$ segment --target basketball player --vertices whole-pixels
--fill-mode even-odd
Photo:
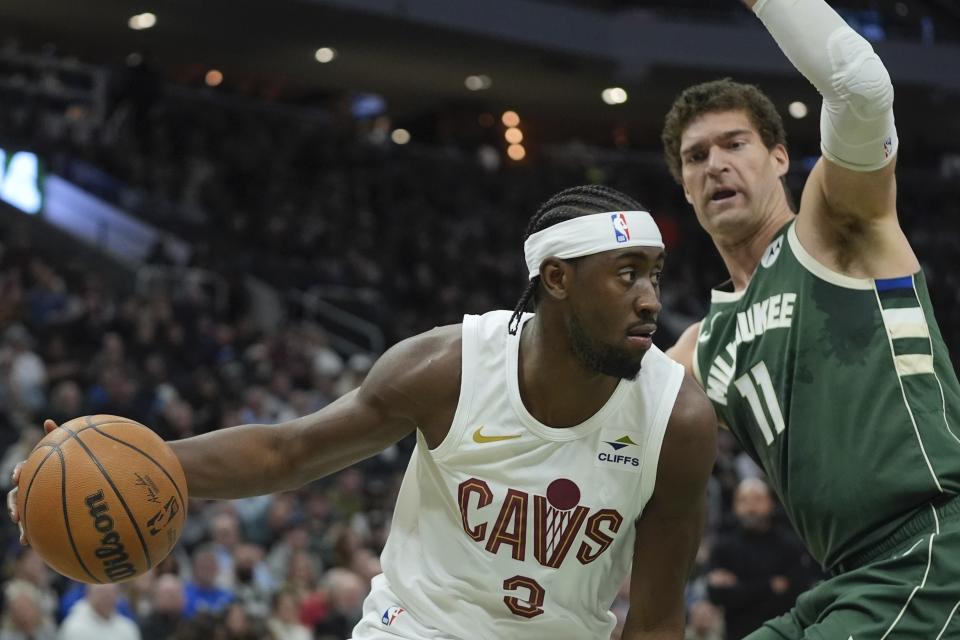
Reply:
[[[616,621],[609,609],[632,564],[631,606],[622,638],[632,640],[681,639],[683,631],[683,591],[702,530],[706,483],[714,461],[716,417],[705,395],[681,367],[651,344],[660,305],[659,286],[664,257],[661,235],[651,216],[635,201],[609,188],[579,187],[560,192],[543,205],[530,222],[524,250],[530,282],[514,312],[500,311],[465,317],[462,325],[441,327],[398,343],[380,358],[360,388],[314,414],[275,426],[245,425],[171,443],[183,466],[192,497],[227,499],[293,489],[370,456],[415,430],[418,443],[403,481],[382,562],[383,574],[375,578],[354,636],[355,640],[608,639]],[[523,313],[531,297],[537,314]]]
[[[791,211],[781,180],[789,166],[782,123],[771,101],[755,88],[725,80],[690,87],[678,97],[666,118],[663,139],[667,162],[729,270],[730,281],[714,291],[706,319],[687,330],[670,353],[698,377],[723,422],[765,472],[810,552],[835,576],[799,598],[794,609],[748,636],[750,640],[800,639],[960,639],[960,386],[935,320],[921,267],[898,223],[894,170],[897,148],[891,80],[875,52],[822,0],[746,0],[788,57],[822,95],[821,156],[807,180],[797,216]]]

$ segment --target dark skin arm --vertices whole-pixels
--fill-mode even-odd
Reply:
[[[328,475],[375,454],[417,429],[421,430],[429,446],[436,447],[445,437],[455,411],[459,395],[461,354],[461,330],[459,324],[435,329],[396,344],[378,360],[359,389],[353,391],[315,413],[276,425],[243,425],[169,443],[183,467],[191,497],[214,499],[232,499],[294,489],[318,478]],[[8,494],[8,506],[14,521],[18,521],[15,489]],[[49,419],[44,426],[48,432],[57,427]],[[19,464],[13,478],[18,483]]]
[[[374,455],[420,427],[432,448],[443,440],[457,404],[460,374],[460,326],[451,326],[437,329],[401,342],[389,350],[378,360],[361,386],[318,412],[274,426],[246,425],[170,443],[185,469],[191,496],[203,498],[236,498],[293,489]]]
[[[679,640],[684,634],[684,589],[692,569],[705,521],[706,487],[716,456],[716,416],[708,399],[693,379],[687,376],[684,380],[666,432],[661,450],[654,493],[636,526],[636,539],[630,595],[630,610],[625,623],[622,640]]]

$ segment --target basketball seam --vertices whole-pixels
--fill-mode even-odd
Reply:
[[[182,505],[186,508],[183,496],[176,481],[172,477],[166,469],[150,455],[136,446],[109,434],[101,431],[98,427],[93,427],[96,433],[128,447],[139,453],[158,467],[171,483],[176,491]]]
[[[153,567],[152,563],[150,553],[142,533],[138,524],[124,498],[99,460],[84,442],[80,438],[76,438],[76,440],[100,470],[105,479],[110,485],[127,515],[141,543],[145,556],[148,567]]]
[[[75,555],[84,571],[97,583],[102,583],[102,581],[96,578],[86,566],[77,548],[72,532],[68,515],[68,509],[66,497],[66,466],[62,452],[58,447],[56,450],[61,463],[61,492],[62,510],[68,538]]]
[[[24,511],[21,515],[21,519],[20,520],[24,528],[24,534],[27,535],[27,515],[30,492],[37,476],[45,463],[60,448],[55,445],[44,445],[55,447],[40,462],[32,475],[24,496]]]

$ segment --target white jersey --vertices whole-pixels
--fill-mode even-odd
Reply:
[[[519,391],[518,370],[519,336],[507,333],[510,311],[494,311],[481,316],[465,316],[463,324],[461,389],[454,420],[444,441],[431,451],[420,433],[399,493],[389,537],[382,556],[383,574],[374,578],[361,621],[354,631],[354,640],[414,639],[419,640],[608,639],[617,619],[609,609],[632,564],[636,521],[653,493],[662,439],[683,378],[683,368],[654,346],[644,357],[641,372],[634,381],[622,380],[605,405],[587,421],[570,428],[551,428],[537,421],[525,408]]]

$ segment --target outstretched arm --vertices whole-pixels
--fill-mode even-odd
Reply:
[[[823,96],[820,124],[822,157],[811,174],[803,194],[798,231],[805,233],[813,244],[820,240],[827,249],[837,250],[863,237],[876,248],[871,233],[882,249],[889,249],[899,228],[896,221],[896,191],[894,171],[898,141],[893,112],[894,91],[888,72],[870,44],[858,34],[823,0],[742,0],[760,19],[791,62]],[[837,261],[842,268],[843,256],[838,256]]]
[[[712,470],[716,454],[716,418],[709,400],[693,379],[685,376],[662,446],[654,492],[636,527],[636,539],[630,597],[631,605],[622,636],[623,640],[680,640],[684,630],[684,589],[690,574],[704,526],[706,498],[706,485]]]
[[[243,425],[169,443],[182,465],[191,497],[218,499],[232,499],[293,489],[373,455],[418,428],[433,447],[443,441],[456,408],[461,376],[461,330],[459,324],[436,329],[401,342],[386,352],[373,367],[361,387],[315,413],[276,425]],[[7,506],[11,519],[19,524],[15,488],[7,494]],[[47,419],[43,426],[48,433],[58,426]],[[22,462],[14,472],[14,485],[18,482]],[[26,543],[21,525],[21,543]]]
[[[373,455],[420,427],[429,441],[440,443],[450,422],[444,420],[444,413],[453,414],[459,392],[460,370],[460,326],[449,326],[403,341],[386,352],[376,363],[359,389],[353,391],[315,413],[276,425],[243,425],[169,443],[183,465],[191,497],[229,499],[293,489]]]

